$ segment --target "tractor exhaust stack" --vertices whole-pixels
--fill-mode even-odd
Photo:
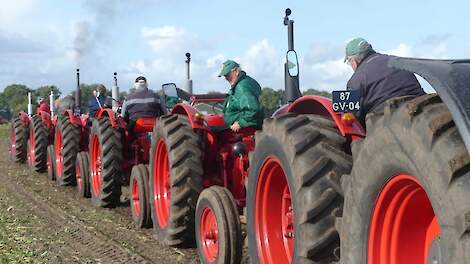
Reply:
[[[78,67],[76,70],[76,77],[77,83],[75,97],[75,112],[78,114],[80,114],[81,99],[80,82],[80,73]]]
[[[54,94],[52,88],[49,96],[49,104],[50,108],[51,118],[54,117]]]
[[[117,81],[117,72],[114,72],[114,85],[112,87],[112,109],[116,109],[118,108],[119,96],[119,89]]]
[[[298,98],[302,96],[299,85],[298,66],[296,64],[297,70],[297,74],[294,76],[289,73],[289,62],[286,58],[285,69],[285,83],[286,99],[288,103],[294,102]],[[291,15],[291,11],[288,7],[285,12],[284,23],[288,30],[288,54],[290,51],[294,52],[294,32],[294,21],[289,18],[290,13]]]
[[[186,53],[186,58],[187,58],[185,62],[186,62],[187,76],[185,87],[185,91],[191,94],[192,94],[193,86],[193,82],[190,77],[190,65],[191,57],[190,59],[191,54],[190,53]]]
[[[28,104],[27,108],[28,114],[31,118],[32,115],[32,99],[31,92],[28,92]]]

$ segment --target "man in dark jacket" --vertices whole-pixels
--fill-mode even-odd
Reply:
[[[89,107],[89,116],[91,117],[95,117],[96,112],[101,108],[109,107],[108,105],[106,93],[106,88],[103,84],[99,84],[95,89],[93,92],[93,96],[90,98],[88,103]]]
[[[140,75],[135,81],[134,87],[136,88],[135,92],[129,95],[123,103],[121,112],[123,117],[127,122],[131,124],[135,122],[138,118],[143,117],[158,117],[165,113],[165,111],[161,105],[159,96],[153,91],[148,89],[146,78]]]
[[[257,81],[250,77],[240,68],[239,64],[232,60],[226,60],[218,77],[224,76],[229,83],[231,87],[227,97],[226,97],[223,110],[225,123],[232,131],[236,132],[241,128],[248,127],[261,128],[264,116],[263,110],[259,102],[259,97],[261,93],[261,88]]]
[[[396,97],[411,95],[412,96],[419,96],[425,94],[414,74],[407,71],[393,68],[388,65],[390,56],[375,52],[371,45],[367,41],[362,38],[356,38],[347,43],[345,61],[352,67],[354,73],[347,84],[347,90],[359,90],[361,94],[361,110],[357,117],[360,122],[365,128],[365,118],[367,114],[371,112],[382,111],[384,102],[389,99]]]

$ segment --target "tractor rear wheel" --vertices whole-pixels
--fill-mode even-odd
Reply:
[[[56,158],[56,181],[59,186],[66,186],[75,184],[75,167],[76,157],[79,150],[80,131],[79,127],[74,126],[71,122],[68,116],[63,116],[58,119],[55,132],[54,138],[54,142]]]
[[[41,117],[35,114],[31,119],[29,130],[29,148],[28,159],[29,165],[34,171],[39,172],[44,172],[47,168],[47,152],[48,138],[47,129],[43,123]]]
[[[196,237],[198,253],[201,263],[228,264],[236,264],[240,263],[242,254],[242,240],[241,227],[238,213],[233,196],[226,188],[218,186],[213,186],[204,190],[199,197],[196,209]]]
[[[194,244],[194,226],[195,210],[198,197],[203,185],[202,178],[203,173],[200,137],[193,129],[187,117],[182,115],[173,114],[164,116],[157,122],[154,128],[152,138],[150,164],[149,197],[154,230],[158,239],[167,245],[180,247]]]
[[[132,217],[136,225],[140,228],[146,228],[151,226],[150,206],[148,196],[148,186],[149,177],[148,166],[143,164],[138,164],[132,168],[130,180],[131,197],[131,201],[130,201]]]
[[[27,158],[27,149],[28,131],[28,127],[22,122],[20,118],[17,117],[12,120],[11,137],[11,143],[10,154],[14,161],[18,163],[24,163]]]
[[[49,145],[47,148],[47,169],[48,179],[52,181],[55,181],[56,179],[55,172],[56,168],[55,161],[55,150],[54,145]]]
[[[366,119],[368,131],[367,137],[361,141],[353,143],[353,151],[354,163],[351,175],[343,184],[345,191],[345,200],[341,230],[341,263],[362,263],[387,264],[410,263],[420,264],[433,263],[452,263],[459,264],[470,263],[470,157],[449,111],[437,95],[431,94],[418,97],[402,97],[390,100],[385,103],[384,113],[369,114]]]
[[[345,138],[341,136],[333,121],[318,115],[290,113],[264,120],[263,131],[256,134],[256,147],[251,156],[247,188],[247,222],[249,253],[254,263],[328,263],[339,260],[339,235],[335,225],[336,219],[340,216],[343,199],[340,184],[341,175],[350,171],[352,160],[347,152],[348,146]]]
[[[77,153],[76,166],[76,171],[75,176],[76,174],[77,191],[81,197],[87,198],[91,198],[90,189],[90,175],[89,171],[90,167],[89,156],[88,152],[84,151]]]
[[[90,182],[92,203],[97,206],[104,207],[116,207],[120,202],[122,170],[122,165],[123,159],[121,133],[118,128],[113,128],[109,117],[105,116],[99,119],[93,119],[90,144]]]

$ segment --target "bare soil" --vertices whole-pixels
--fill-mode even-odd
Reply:
[[[0,140],[0,151],[5,154],[0,156],[0,263],[167,263],[200,263],[195,249],[175,249],[162,245],[153,236],[152,229],[137,229],[132,222],[129,204],[124,203],[120,207],[113,209],[96,208],[86,199],[79,197],[74,187],[57,187],[54,182],[48,181],[46,174],[39,174],[31,171],[23,164],[16,164],[10,161],[8,153],[8,137],[3,136]]]

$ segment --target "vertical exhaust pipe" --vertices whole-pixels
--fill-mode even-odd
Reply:
[[[186,53],[186,63],[187,77],[185,87],[185,91],[191,94],[192,94],[193,88],[193,82],[190,77],[190,65],[191,57],[190,59],[191,54],[190,53]]]
[[[32,115],[32,99],[31,92],[28,92],[28,104],[27,108],[28,114],[31,118]]]
[[[76,70],[76,78],[77,82],[75,98],[75,109],[76,113],[80,114],[81,99],[80,82],[80,73],[78,67]]]
[[[288,66],[287,61],[284,65],[285,73],[285,85],[286,99],[288,103],[294,102],[298,98],[302,96],[299,85],[299,79],[298,75],[296,76],[290,76],[288,72]],[[291,11],[288,7],[285,12],[284,23],[288,30],[288,51],[294,51],[294,21],[289,18],[289,15],[291,15]]]
[[[52,88],[49,96],[49,100],[50,108],[51,118],[55,117],[54,116],[54,94]]]
[[[112,109],[116,111],[117,107],[118,109],[119,93],[119,89],[117,81],[117,72],[114,72],[114,85],[112,87],[112,95],[111,95],[113,100],[112,101]]]

